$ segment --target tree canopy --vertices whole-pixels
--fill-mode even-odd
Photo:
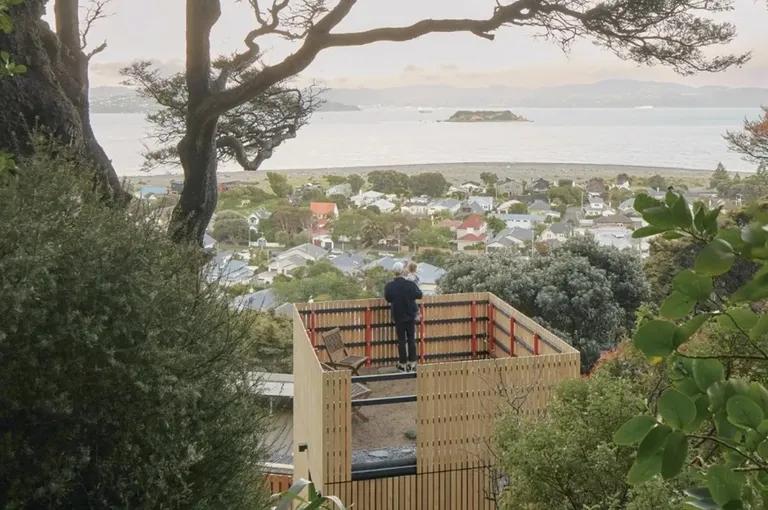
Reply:
[[[259,402],[248,374],[259,367],[251,320],[231,310],[216,286],[207,285],[201,274],[202,255],[197,247],[175,245],[159,230],[156,218],[143,212],[139,203],[130,211],[109,205],[93,188],[92,178],[82,178],[82,160],[38,155],[31,159],[20,159],[18,176],[5,178],[0,190],[0,316],[4,317],[0,326],[0,459],[0,506],[11,508],[254,508],[264,504],[259,462],[264,458],[260,443],[268,425],[264,405]]]
[[[436,172],[428,172],[414,175],[409,178],[409,188],[411,195],[416,196],[426,195],[432,197],[441,197],[446,193],[450,186],[443,174]]]

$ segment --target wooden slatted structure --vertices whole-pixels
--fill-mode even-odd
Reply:
[[[469,293],[428,297],[422,302],[422,322],[419,326],[420,364],[417,374],[417,474],[367,480],[352,480],[350,371],[325,371],[320,363],[327,361],[320,333],[339,327],[350,354],[366,356],[369,367],[392,365],[396,360],[397,345],[388,306],[379,299],[295,305],[294,313],[294,477],[311,478],[321,492],[337,495],[357,510],[446,508],[486,510],[496,508],[493,496],[497,489],[490,444],[498,417],[512,406],[529,416],[543,412],[557,382],[579,376],[579,353],[565,342],[491,293]]]

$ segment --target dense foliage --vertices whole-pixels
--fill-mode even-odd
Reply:
[[[414,175],[409,178],[409,190],[412,196],[417,196],[426,195],[432,197],[442,197],[448,190],[450,185],[441,172],[427,172]]]
[[[293,272],[293,278],[275,281],[274,288],[280,302],[305,302],[310,300],[321,301],[351,299],[366,297],[366,293],[355,278],[345,275],[326,261],[321,261],[299,269]]]
[[[719,208],[711,210],[699,201],[690,208],[682,195],[669,191],[663,201],[642,194],[635,200],[635,207],[650,225],[635,232],[636,237],[660,234],[667,239],[688,238],[699,245],[690,269],[680,270],[673,279],[670,293],[660,306],[659,317],[642,321],[634,336],[634,343],[653,363],[662,364],[667,370],[670,382],[644,412],[630,419],[616,431],[614,440],[621,445],[637,445],[637,455],[628,476],[629,483],[640,484],[661,475],[665,479],[675,478],[688,464],[688,450],[704,446],[709,451],[697,458],[697,488],[688,491],[690,507],[731,509],[763,507],[768,487],[768,391],[766,387],[768,317],[763,304],[768,295],[768,232],[768,216],[763,209],[754,208],[746,225],[719,225]],[[740,259],[757,265],[757,272],[733,292],[715,284],[714,279],[729,274]],[[723,341],[699,345],[700,336],[713,333],[732,339],[729,349]]]
[[[676,507],[680,502],[679,490],[661,481],[634,489],[625,479],[632,464],[629,448],[616,446],[612,440],[613,433],[619,425],[644,408],[645,394],[649,391],[650,380],[616,376],[608,368],[600,368],[590,378],[565,382],[558,387],[545,417],[537,420],[523,420],[512,411],[500,423],[497,434],[500,462],[508,479],[508,488],[502,496],[502,508],[537,510],[581,510],[585,509],[618,510],[651,510]]]
[[[213,232],[213,236],[217,241],[221,242],[239,244],[245,244],[249,241],[250,227],[247,219],[242,216],[238,213],[231,211],[223,211],[216,216]]]
[[[284,198],[290,195],[293,191],[293,187],[289,183],[286,175],[275,172],[267,172],[267,178],[271,189],[277,197]]]
[[[0,356],[0,508],[254,508],[260,505],[261,487],[258,464],[261,458],[260,437],[268,424],[246,374],[256,367],[251,321],[231,311],[216,289],[205,284],[200,273],[200,252],[172,244],[145,213],[106,206],[91,185],[74,177],[81,163],[39,156],[19,163],[18,177],[5,178],[0,191]]]
[[[440,285],[443,292],[491,291],[528,315],[563,334],[565,338],[581,351],[583,368],[588,368],[596,361],[602,351],[614,347],[631,325],[634,313],[647,294],[647,286],[636,256],[629,252],[600,247],[590,238],[572,240],[550,254],[527,260],[503,251],[477,257],[454,257]]]
[[[410,177],[404,173],[392,170],[374,171],[367,174],[367,178],[372,190],[387,194],[392,194],[403,195],[408,194],[410,182]]]

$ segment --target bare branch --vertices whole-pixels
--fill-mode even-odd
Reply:
[[[107,42],[105,41],[91,51],[87,51],[88,45],[88,38],[92,29],[97,22],[112,15],[106,12],[106,8],[113,0],[91,0],[86,10],[80,31],[80,48],[84,53],[88,61],[95,55],[102,52],[107,46]]]

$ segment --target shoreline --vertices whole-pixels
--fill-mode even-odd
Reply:
[[[529,180],[541,177],[548,180],[567,178],[579,181],[594,177],[613,178],[620,173],[626,173],[631,176],[646,177],[656,174],[668,177],[690,180],[708,179],[712,170],[653,166],[612,164],[561,163],[507,162],[455,162],[446,163],[404,164],[343,167],[321,167],[309,169],[264,169],[256,171],[218,171],[218,180],[220,184],[234,183],[253,184],[266,180],[266,172],[285,173],[296,180],[322,177],[329,174],[343,176],[357,173],[363,175],[371,172],[392,170],[410,174],[426,172],[441,172],[449,182],[455,183],[470,180],[478,180],[481,172],[493,172],[502,178],[509,177],[514,179]],[[128,182],[145,185],[170,185],[171,180],[183,180],[182,172],[175,174],[146,174],[120,176]]]

